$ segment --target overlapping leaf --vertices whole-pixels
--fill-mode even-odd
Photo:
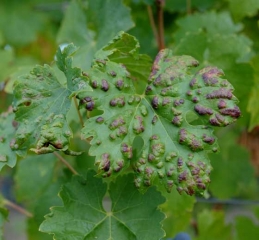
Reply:
[[[62,86],[59,82],[52,70],[48,65],[38,66],[33,69],[30,74],[24,75],[19,78],[15,84],[14,89],[14,106],[15,118],[19,125],[12,147],[19,155],[25,155],[28,149],[29,149],[39,154],[51,152],[58,150],[73,154],[69,148],[69,140],[72,135],[66,120],[66,115],[70,107],[70,101],[69,97],[72,92],[80,90],[82,88],[87,88],[80,69],[72,67],[72,60],[71,55],[75,52],[76,48],[72,45],[68,45],[62,53],[60,49],[57,54],[57,64],[59,68],[65,75],[67,79],[67,86]]]
[[[229,4],[229,7],[235,19],[241,19],[247,16],[247,17],[251,17],[256,15],[258,11],[259,7],[259,1],[257,0],[245,0],[247,1],[239,0],[228,0]]]
[[[164,202],[164,198],[153,188],[148,191],[145,195],[140,194],[133,184],[133,175],[126,175],[119,177],[115,183],[111,183],[109,190],[109,195],[112,201],[111,212],[106,212],[103,207],[102,202],[108,186],[101,181],[103,180],[94,177],[95,172],[89,171],[87,175],[86,179],[80,176],[75,176],[70,183],[64,185],[60,193],[64,206],[60,207],[53,207],[50,214],[46,216],[46,220],[40,225],[40,231],[53,234],[55,239],[60,240],[66,238],[67,240],[96,239],[119,239],[123,240],[134,239],[146,239],[155,240],[160,239],[164,236],[164,232],[161,228],[161,222],[165,217],[157,208],[158,205]]]
[[[11,108],[6,112],[1,114],[0,117],[0,170],[6,165],[11,166],[9,167],[14,167],[16,163],[16,156],[15,152],[11,149],[12,144],[13,146],[15,131],[17,127],[17,123],[14,119],[14,113],[13,115],[12,110]]]
[[[193,69],[199,63],[190,56],[175,57],[170,50],[163,50],[158,55],[154,63],[145,93],[137,94],[130,75],[125,66],[105,59],[97,59],[88,75],[89,82],[93,89],[92,92],[80,92],[79,97],[81,106],[89,110],[98,109],[104,112],[98,116],[90,119],[86,122],[86,126],[83,130],[83,138],[93,137],[89,153],[96,156],[96,163],[99,169],[98,174],[107,177],[114,175],[126,168],[131,164],[135,170],[136,174],[135,185],[142,189],[151,185],[155,179],[159,179],[169,192],[175,183],[179,192],[184,191],[191,195],[196,191],[203,191],[210,180],[209,175],[211,169],[206,152],[217,152],[217,143],[208,125],[219,126],[225,126],[236,120],[240,115],[239,109],[236,105],[237,100],[232,93],[233,88],[223,76],[223,72],[217,68],[207,67],[194,74]],[[193,126],[186,121],[187,114],[191,112],[205,120],[205,125]],[[132,151],[134,139],[139,136],[143,139],[144,145],[138,156],[134,156]]]
[[[93,57],[95,52],[106,44],[120,31],[126,31],[135,26],[131,19],[130,13],[130,9],[120,0],[105,1],[101,0],[91,0],[86,4],[80,3],[80,1],[74,0],[69,5],[66,11],[61,27],[59,31],[57,40],[59,44],[72,42],[81,47],[80,51],[76,55],[75,60],[75,64],[85,70],[89,69]]]

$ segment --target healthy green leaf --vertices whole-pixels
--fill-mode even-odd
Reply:
[[[252,17],[256,15],[259,9],[259,1],[257,0],[244,0],[246,1],[240,0],[228,0],[230,10],[233,15],[235,19],[239,20],[247,16],[248,17]]]
[[[72,93],[82,88],[87,88],[84,78],[79,68],[72,67],[72,60],[71,55],[76,51],[76,47],[71,44],[66,47],[63,52],[59,49],[57,53],[57,65],[67,78],[67,87],[61,85],[52,70],[48,65],[40,66],[35,67],[31,73],[20,77],[14,85],[14,104],[15,119],[19,124],[13,144],[12,149],[16,150],[19,155],[24,156],[28,149],[39,154],[47,153],[55,151],[63,151],[69,154],[74,154],[69,148],[69,140],[72,135],[66,120],[66,115],[70,107],[71,102],[69,98]]]
[[[69,240],[94,239],[119,239],[123,240],[136,239],[145,239],[156,240],[163,237],[164,233],[161,227],[161,222],[164,218],[163,214],[157,210],[157,206],[164,202],[164,198],[153,188],[147,191],[145,195],[140,194],[133,184],[133,175],[127,175],[117,178],[116,182],[111,183],[108,191],[112,202],[111,212],[106,212],[103,207],[102,202],[108,186],[102,182],[102,180],[94,177],[95,172],[89,171],[87,175],[86,179],[80,176],[74,176],[71,182],[63,186],[59,196],[63,199],[64,206],[51,208],[51,213],[46,216],[46,220],[40,225],[40,230],[50,234],[54,234],[54,238],[58,240],[65,239]]]
[[[3,228],[4,224],[7,220],[9,211],[3,206],[5,204],[3,203],[4,199],[3,197],[0,193],[0,240],[3,240]]]
[[[257,240],[257,239],[259,235],[259,231],[258,224],[255,223],[258,222],[259,218],[255,219],[258,221],[253,221],[252,216],[249,220],[249,217],[241,216],[237,216],[235,219],[235,225],[237,233],[237,240],[249,239],[250,240]]]
[[[176,23],[179,28],[174,34],[174,38],[178,42],[184,37],[187,32],[190,33],[195,33],[199,30],[201,30],[205,32],[208,36],[209,37],[213,36],[215,34],[220,35],[224,35],[224,36],[233,34],[241,31],[243,27],[241,23],[235,24],[233,21],[231,17],[229,12],[221,12],[217,13],[213,11],[209,12],[201,13],[197,13],[190,15],[188,15],[184,17],[177,20]],[[194,43],[196,43],[195,40]]]
[[[178,232],[183,231],[189,226],[191,221],[193,208],[195,203],[196,202],[195,197],[191,197],[184,193],[181,195],[177,194],[179,193],[174,189],[173,188],[172,193],[163,193],[164,197],[166,197],[167,201],[162,205],[160,207],[162,211],[162,212],[166,214],[166,218],[163,222],[163,227],[166,232],[167,236],[175,236]]]
[[[249,102],[247,106],[247,110],[250,114],[249,130],[251,131],[254,128],[259,125],[259,107],[258,103],[259,89],[259,56],[257,55],[253,60],[252,62],[254,71],[254,82],[249,99]]]
[[[17,201],[23,203],[23,206],[33,214],[33,218],[27,221],[28,239],[51,239],[48,235],[38,232],[38,229],[41,223],[44,219],[44,215],[45,215],[49,212],[49,208],[52,206],[60,205],[61,201],[57,195],[60,190],[61,185],[65,183],[67,179],[58,171],[57,158],[52,154],[44,154],[46,155],[34,156],[29,156],[24,159],[17,164],[17,169],[14,180],[15,180],[15,192],[17,199]],[[28,175],[30,179],[28,182]]]
[[[80,67],[84,70],[88,70],[95,52],[106,44],[120,31],[126,31],[135,26],[131,19],[129,8],[124,5],[121,0],[89,0],[86,8],[78,1],[72,1],[66,11],[64,19],[57,39],[58,43],[64,43],[73,42],[81,47],[80,51],[76,54],[74,62],[75,65]]]
[[[239,136],[232,131],[230,131],[217,134],[225,136],[219,139],[221,152],[215,156],[211,156],[213,170],[211,176],[212,181],[210,185],[210,190],[215,197],[223,199],[228,199],[232,197],[252,197],[257,195],[256,187],[257,189],[256,183],[255,172],[249,160],[250,156],[247,150],[241,146],[237,144],[237,139]]]
[[[12,108],[8,108],[10,109],[6,112],[1,114],[0,117],[0,134],[1,132],[0,139],[0,170],[6,165],[11,166],[9,167],[14,167],[16,163],[16,155],[14,151],[13,152],[11,148],[14,142],[14,137],[17,126],[17,122],[15,121],[14,120],[14,115],[12,112]]]
[[[93,92],[81,92],[78,96],[80,100],[80,105],[90,111],[96,108],[104,112],[98,116],[91,118],[87,121],[83,130],[83,138],[93,137],[89,154],[96,156],[96,163],[99,169],[98,174],[104,177],[115,175],[123,169],[126,169],[131,163],[136,173],[135,185],[143,190],[157,178],[166,188],[170,192],[175,183],[179,192],[184,191],[191,195],[196,191],[204,191],[209,181],[209,174],[211,169],[207,156],[207,152],[217,152],[217,144],[210,128],[206,125],[226,126],[240,116],[239,108],[235,105],[237,101],[232,93],[233,88],[223,76],[223,72],[217,68],[207,67],[194,74],[193,69],[199,63],[190,56],[175,57],[170,50],[163,50],[158,55],[154,63],[145,93],[137,94],[126,66],[104,59],[99,59],[94,62],[92,69],[88,73],[89,82],[93,89]],[[137,156],[133,156],[132,149],[134,139],[138,136],[144,140],[143,150]],[[189,124],[185,119],[189,112],[196,114],[200,119],[204,119],[204,125],[194,126]]]
[[[172,0],[168,1],[165,1],[165,9],[172,12],[186,12],[187,10],[187,1],[179,0]],[[190,3],[190,7],[192,8],[196,8],[202,11],[203,11],[211,7],[215,4],[216,0],[191,0]]]
[[[231,236],[231,226],[225,224],[225,219],[224,212],[222,211],[213,211],[203,210],[198,216],[198,222],[197,220],[198,225],[198,229],[199,235],[195,240],[209,240],[207,239],[214,240],[219,240],[219,239],[223,240],[227,240],[232,239]]]

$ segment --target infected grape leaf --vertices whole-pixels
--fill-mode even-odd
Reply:
[[[14,115],[12,112],[12,108],[8,108],[10,109],[6,112],[1,114],[0,117],[0,170],[6,165],[11,166],[9,167],[14,167],[16,163],[16,155],[14,151],[12,151],[11,147],[13,143],[14,134],[17,127],[17,123],[14,119]]]
[[[88,171],[86,178],[79,176],[74,176],[71,182],[63,186],[62,190],[59,194],[63,202],[64,206],[56,207],[51,207],[51,213],[46,216],[46,220],[40,225],[40,231],[45,232],[50,234],[54,234],[54,238],[58,240],[65,239],[69,240],[82,239],[119,239],[123,240],[134,239],[146,239],[155,240],[160,239],[164,236],[164,232],[161,228],[161,222],[164,218],[164,214],[160,212],[157,208],[165,200],[159,192],[152,188],[143,195],[136,189],[133,183],[133,178],[132,174],[118,177],[115,182],[111,182],[108,192],[112,202],[111,211],[106,212],[102,204],[103,199],[107,190],[107,185],[98,178],[94,178],[95,171]]]
[[[12,149],[16,151],[19,155],[24,156],[28,149],[38,154],[47,153],[57,151],[63,151],[69,154],[75,154],[69,148],[69,140],[72,135],[65,117],[71,105],[70,95],[76,91],[80,91],[81,88],[87,88],[86,83],[79,68],[72,67],[72,59],[71,55],[78,49],[72,44],[70,44],[62,51],[59,49],[56,56],[59,69],[64,73],[67,79],[67,86],[62,86],[58,80],[50,66],[46,65],[42,66],[36,66],[29,74],[21,76],[14,84],[14,96],[13,109],[15,113],[15,120],[19,123],[14,142],[13,140]]]
[[[98,175],[105,177],[114,176],[131,165],[134,169],[136,174],[135,183],[142,191],[158,179],[170,193],[174,184],[180,193],[184,191],[189,194],[196,192],[202,192],[210,181],[209,176],[211,169],[207,153],[218,151],[218,146],[209,126],[227,126],[240,116],[240,110],[236,105],[237,99],[232,93],[233,87],[223,76],[223,71],[214,67],[206,67],[195,73],[193,68],[198,66],[198,61],[188,56],[173,56],[172,51],[167,49],[161,51],[156,58],[144,92],[137,94],[132,81],[131,76],[125,65],[113,62],[108,59],[97,59],[88,73],[88,80],[94,91],[79,92],[80,105],[89,111],[98,109],[103,112],[98,116],[88,119],[82,131],[83,138],[93,137],[89,154],[96,156],[96,165],[98,165]],[[138,136],[143,139],[144,145],[139,156],[134,156],[132,149],[134,139]],[[196,114],[203,123],[199,125],[190,125],[186,119],[186,115],[191,112]]]

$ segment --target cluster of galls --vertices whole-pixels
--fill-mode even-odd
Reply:
[[[194,160],[194,155],[190,153],[188,159],[184,159],[175,152],[174,151],[170,152],[165,155],[165,146],[157,135],[153,135],[150,139],[150,148],[148,153],[143,152],[141,158],[136,162],[134,167],[139,176],[135,180],[135,185],[139,188],[143,186],[147,187],[152,185],[152,181],[156,176],[163,182],[167,191],[170,192],[175,184],[179,193],[185,192],[190,195],[194,194],[197,191],[201,191],[205,189],[207,185],[210,181],[209,176],[211,168],[201,161],[199,159],[198,161]]]
[[[109,177],[113,174],[111,173],[119,173],[127,163],[128,166],[129,162],[124,162],[131,159],[132,159],[133,155],[132,150],[132,146],[126,143],[122,143],[120,149],[123,158],[118,158],[116,155],[116,158],[112,158],[112,156],[108,153],[103,153],[100,158],[95,161],[95,163],[98,167],[98,168],[102,173],[102,177]]]
[[[199,151],[204,150],[205,144],[213,145],[215,141],[215,138],[206,134],[201,135],[203,136],[198,136],[194,134],[187,131],[186,129],[182,128],[179,132],[179,143],[188,146],[192,151],[196,152]],[[216,147],[211,149],[214,151],[218,151]]]
[[[42,154],[46,153],[53,152],[56,150],[60,150],[65,151],[68,149],[69,141],[70,136],[71,138],[71,133],[65,121],[65,117],[61,114],[57,115],[51,114],[46,119],[46,123],[41,127],[40,134],[39,138],[36,145],[36,148],[31,150],[38,154]]]
[[[220,78],[224,74],[221,70],[211,67],[206,67],[198,72],[192,79],[189,84],[192,90],[187,91],[186,95],[188,96],[193,103],[195,103],[194,110],[200,115],[205,115],[209,116],[209,121],[211,125],[218,126],[224,126],[228,125],[237,119],[241,114],[240,109],[235,105],[236,99],[232,93],[233,89],[229,82],[227,80]],[[216,105],[218,109],[214,109]]]

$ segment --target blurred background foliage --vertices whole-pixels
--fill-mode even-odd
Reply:
[[[202,240],[214,239],[255,240],[259,238],[259,65],[259,37],[258,20],[259,0],[165,0],[164,11],[164,32],[165,46],[172,49],[176,55],[190,55],[199,60],[200,66],[215,65],[224,70],[227,79],[235,86],[235,94],[241,102],[242,118],[235,124],[222,130],[215,129],[222,152],[210,156],[213,169],[210,186],[205,199],[183,195],[179,195],[176,191],[167,196],[168,200],[161,208],[168,215],[163,224],[168,236],[173,238],[177,233],[184,231],[189,233],[193,239]],[[94,53],[112,39],[120,30],[127,31],[140,41],[140,52],[147,54],[154,58],[158,51],[157,43],[151,25],[150,13],[157,19],[158,15],[154,0],[84,0],[80,1],[46,0],[1,0],[0,5],[0,111],[5,112],[12,103],[12,85],[17,76],[30,71],[34,65],[48,63],[54,67],[54,56],[58,46],[72,42],[81,48],[74,57],[74,64],[85,70],[89,69]],[[38,228],[50,206],[59,204],[60,200],[57,196],[60,186],[70,178],[71,174],[63,168],[53,155],[40,156],[41,161],[37,161],[38,156],[30,156],[18,163],[16,169],[4,168],[1,174],[0,186],[2,194],[0,208],[0,226],[4,226],[4,221],[8,215],[4,206],[7,199],[20,203],[36,217],[26,219],[26,227],[22,228],[26,233],[27,239],[38,239],[43,240],[52,239],[48,235],[37,232]],[[69,160],[79,172],[85,172],[93,163],[93,158],[85,154]],[[69,115],[71,129],[79,123],[73,107]],[[85,143],[80,142],[78,133],[73,146],[78,150],[85,148]]]

